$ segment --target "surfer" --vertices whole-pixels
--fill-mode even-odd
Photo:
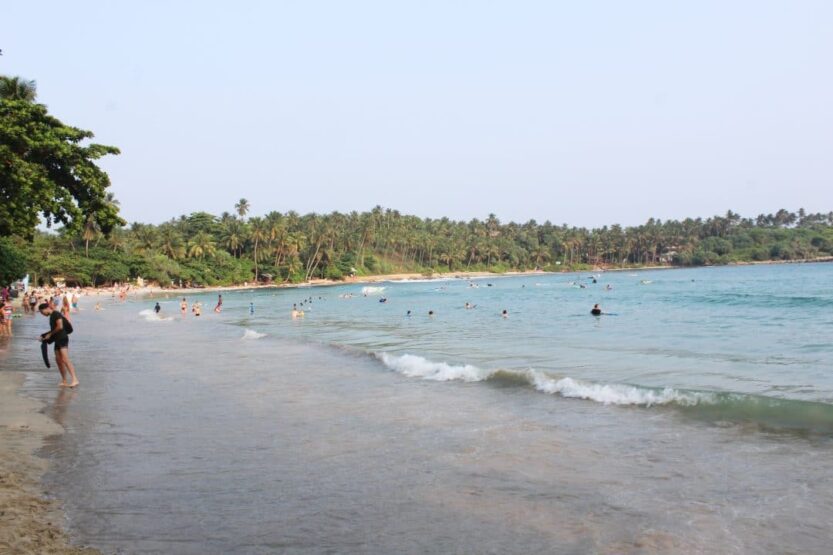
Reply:
[[[595,316],[597,316],[602,315],[602,311],[599,305],[600,304],[595,304],[593,308],[591,310],[591,314]]]
[[[46,302],[38,306],[41,314],[49,318],[50,326],[50,331],[41,335],[41,341],[49,343],[54,343],[54,351],[57,365],[62,378],[60,386],[74,388],[80,383],[76,376],[75,370],[73,365],[69,358],[68,349],[69,340],[68,335],[72,330],[71,324],[61,313],[51,308]],[[67,373],[70,377],[72,382],[66,383]]]

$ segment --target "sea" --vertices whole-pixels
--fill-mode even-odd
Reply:
[[[179,312],[180,297],[171,292],[120,303],[107,293],[84,298],[69,346],[82,384],[75,390],[57,388],[57,371],[44,368],[35,337],[47,327],[41,316],[17,319],[14,338],[0,353],[0,370],[26,371],[24,394],[38,399],[67,432],[49,439],[40,454],[51,462],[44,486],[62,504],[72,541],[111,553],[466,553],[831,553],[833,533],[833,264],[787,264],[642,271],[540,274],[223,292],[222,312],[214,313],[218,293],[187,294],[187,303],[202,302],[202,316]],[[291,318],[293,305],[304,317]],[[603,315],[590,315],[597,303]]]

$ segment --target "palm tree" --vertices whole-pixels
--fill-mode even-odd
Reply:
[[[242,197],[235,205],[235,209],[240,217],[243,219],[250,210],[250,204],[248,200]]]
[[[97,236],[99,229],[97,224],[92,214],[88,214],[86,218],[82,235],[85,242],[85,257],[89,259],[89,242]]]
[[[238,258],[240,257],[240,251],[245,240],[245,229],[243,224],[237,219],[228,219],[223,226],[220,238],[222,243],[229,251],[233,255]]]
[[[26,80],[20,77],[14,77],[0,76],[0,98],[7,100],[22,100],[30,102],[34,101],[36,97],[36,82],[33,80]]]
[[[189,256],[204,259],[206,256],[213,257],[216,252],[216,246],[210,234],[204,231],[200,231],[192,238],[190,243]]]
[[[170,225],[166,225],[160,232],[159,241],[159,248],[162,253],[172,259],[176,260],[185,256],[186,249],[182,237],[176,229]]]
[[[258,283],[258,262],[259,260],[258,249],[260,242],[268,240],[269,236],[269,230],[267,224],[262,218],[257,217],[250,220],[250,238],[253,242],[253,258],[255,266],[255,282]]]
[[[144,224],[134,223],[132,226],[132,233],[136,240],[136,245],[135,250],[140,254],[148,254],[152,252],[156,244],[157,236],[157,232],[155,227]]]

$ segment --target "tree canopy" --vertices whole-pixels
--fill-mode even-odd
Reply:
[[[0,80],[0,236],[16,235],[31,238],[42,218],[48,227],[56,222],[74,230],[94,226],[105,234],[125,223],[118,215],[118,207],[106,193],[110,183],[108,175],[95,164],[97,160],[108,154],[120,154],[116,147],[85,142],[94,135],[90,132],[67,125],[48,113],[46,106],[34,102],[34,83],[3,76]]]

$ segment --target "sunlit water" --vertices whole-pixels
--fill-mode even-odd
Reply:
[[[65,503],[71,531],[80,542],[128,553],[318,553],[322,552],[601,553],[827,553],[833,536],[833,347],[833,265],[792,265],[602,274],[594,285],[588,273],[382,284],[364,296],[361,285],[226,293],[221,315],[211,312],[216,295],[203,295],[203,317],[180,316],[176,297],[162,298],[162,319],[149,312],[153,301],[113,304],[103,295],[104,312],[95,313],[89,299],[76,319],[70,347],[83,385],[76,391],[56,390],[56,372],[43,369],[36,343],[16,339],[0,355],[0,368],[29,370],[26,392],[47,402],[47,411],[68,430],[44,449],[54,463],[46,483]],[[42,317],[18,320],[17,336],[35,336],[46,324]],[[289,319],[293,302],[306,312],[304,320]],[[596,302],[609,314],[596,318],[588,313]]]

